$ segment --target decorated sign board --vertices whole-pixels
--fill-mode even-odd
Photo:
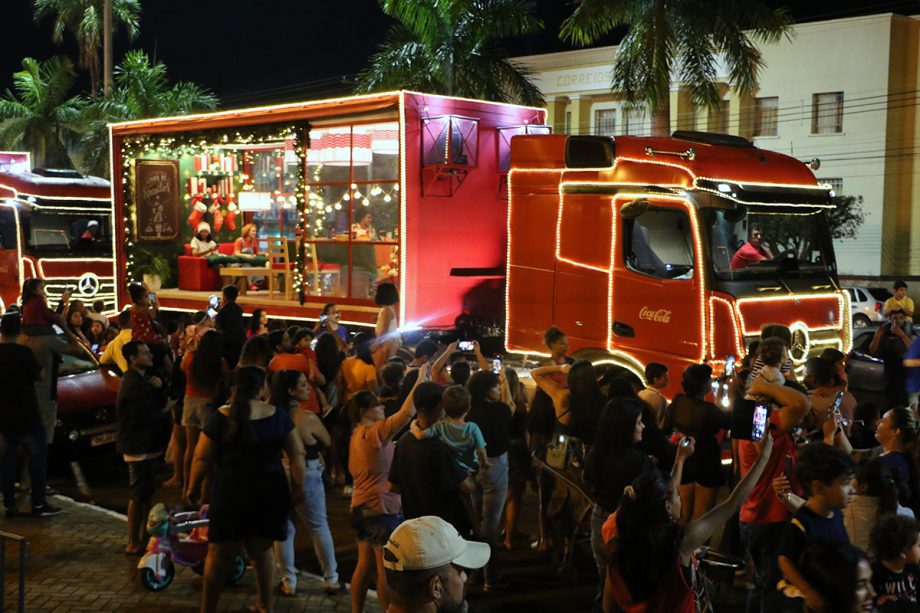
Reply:
[[[135,176],[135,235],[138,242],[166,242],[178,238],[180,225],[179,210],[180,197],[179,186],[179,166],[177,160],[158,160],[140,159],[136,161]]]

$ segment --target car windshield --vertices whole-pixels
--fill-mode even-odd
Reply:
[[[62,360],[58,368],[58,374],[62,376],[81,373],[96,370],[97,366],[96,362],[90,356],[86,349],[83,356],[76,356],[65,354],[61,355]],[[69,344],[69,341],[65,334],[59,328],[55,327],[58,338],[64,342]]]
[[[828,252],[830,241],[826,236],[826,225],[822,209],[800,209],[796,207],[751,207],[740,214],[737,209],[706,208],[703,212],[703,218],[710,234],[711,251],[714,271],[720,279],[732,280],[774,275],[779,272],[826,272],[833,256]]]
[[[26,249],[33,253],[72,253],[102,257],[111,255],[111,224],[109,213],[104,211],[96,212],[77,212],[41,209],[37,208],[20,216],[20,221]]]

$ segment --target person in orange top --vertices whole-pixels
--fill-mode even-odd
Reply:
[[[363,332],[356,335],[354,339],[355,352],[353,356],[346,358],[342,365],[342,372],[346,386],[345,397],[346,402],[360,391],[366,391],[376,394],[378,390],[377,372],[375,368],[372,353],[372,349],[374,338],[370,333]]]
[[[314,371],[314,367],[303,353],[296,352],[288,336],[284,332],[282,343],[277,348],[278,354],[268,363],[268,372],[273,375],[282,371],[289,370],[301,372],[307,377],[309,382],[312,378],[310,374]],[[311,384],[311,390],[310,397],[299,404],[300,408],[316,414],[322,414],[324,408],[327,404],[321,393]]]
[[[249,223],[242,228],[241,235],[234,243],[234,251],[233,256],[248,259],[254,259],[254,256],[258,255],[257,234],[257,228],[255,224]]]

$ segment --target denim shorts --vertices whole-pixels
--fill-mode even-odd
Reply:
[[[368,509],[363,505],[352,509],[352,527],[356,534],[358,541],[369,542],[376,549],[382,549],[387,542],[391,534],[403,521],[402,513],[394,514],[381,514]]]
[[[183,402],[183,411],[181,423],[184,426],[203,430],[208,419],[213,412],[211,400],[208,398],[185,395]]]

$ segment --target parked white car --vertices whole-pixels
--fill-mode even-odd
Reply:
[[[883,310],[884,301],[892,295],[888,288],[878,287],[843,287],[850,295],[852,324],[854,328],[863,328],[885,321]]]

